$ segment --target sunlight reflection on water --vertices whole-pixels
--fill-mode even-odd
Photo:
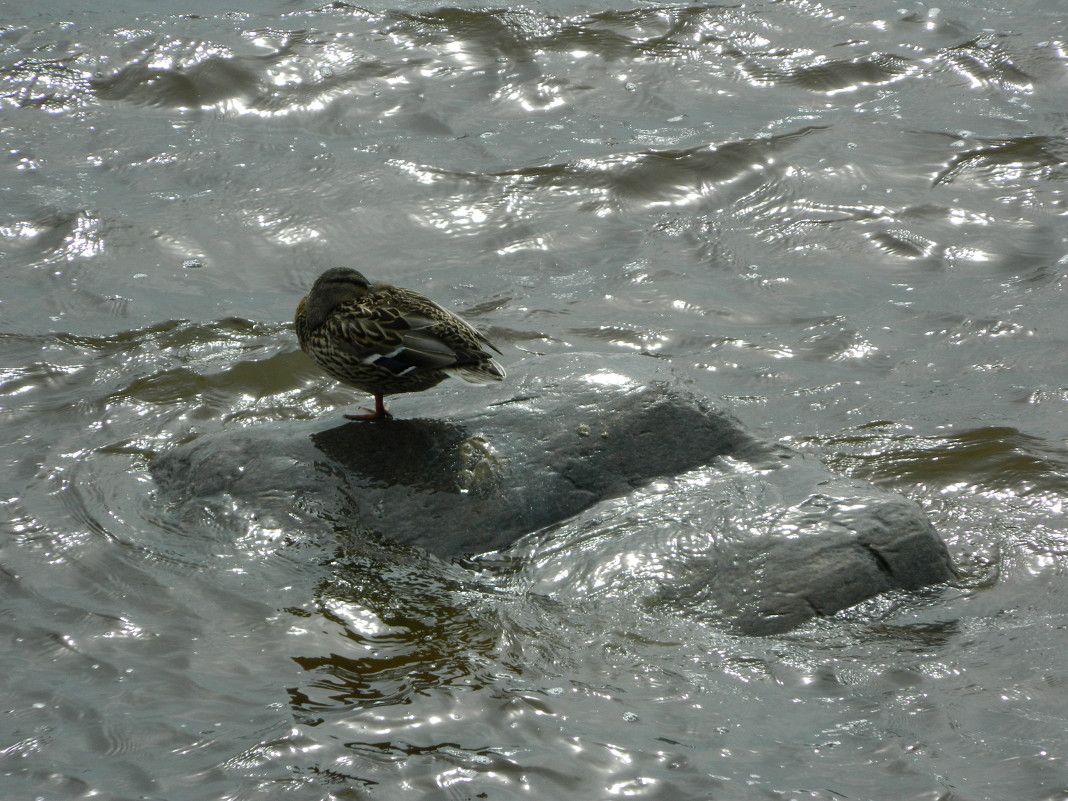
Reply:
[[[551,3],[496,10],[424,7],[383,11],[289,3],[283,12],[240,2],[227,13],[197,2],[180,15],[134,1],[87,11],[40,3],[0,25],[0,272],[0,424],[5,430],[0,579],[4,607],[7,791],[14,797],[300,798],[481,796],[736,798],[1053,798],[1062,793],[1068,716],[1063,697],[1066,452],[1064,145],[1062,8],[1046,0],[980,10],[966,4],[836,7],[816,2],[593,10]],[[920,503],[950,546],[962,576],[954,585],[886,594],[776,637],[743,637],[722,628],[693,589],[713,586],[712,556],[745,576],[768,568],[726,547],[779,521],[784,536],[804,529],[806,506],[789,519],[758,480],[762,466],[740,460],[655,480],[558,528],[558,547],[453,565],[356,525],[296,486],[284,460],[254,503],[223,494],[202,503],[163,498],[146,469],[160,454],[219,433],[335,416],[363,398],[328,381],[295,346],[290,319],[312,276],[338,264],[427,292],[487,331],[509,365],[572,353],[581,382],[607,394],[640,386],[605,362],[621,352],[663,366],[676,382],[726,407],[759,436]],[[413,420],[437,420],[484,402],[448,384],[438,394],[401,401]],[[746,532],[710,524],[730,500],[755,510]]]

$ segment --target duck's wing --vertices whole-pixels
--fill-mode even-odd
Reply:
[[[435,329],[439,322],[417,314],[407,313],[391,307],[366,307],[354,305],[337,312],[328,323],[336,347],[364,364],[374,365],[398,376],[415,370],[446,369],[468,362],[471,356],[439,336]]]
[[[470,350],[480,350],[485,346],[499,354],[502,353],[484,334],[460,316],[446,310],[427,298],[428,303],[432,305],[438,314],[433,315],[435,324],[441,329],[448,329],[448,338],[453,339],[459,337]]]
[[[461,317],[448,311],[424,296],[419,296],[423,304],[418,309],[418,313],[406,315],[408,319],[416,317],[427,322],[429,328],[439,340],[446,343],[455,351],[457,359],[454,366],[444,369],[470,383],[482,384],[503,380],[506,376],[506,371],[486,350],[502,353],[485,335]]]
[[[460,316],[446,309],[428,297],[413,290],[389,287],[380,289],[378,297],[385,299],[403,314],[405,318],[418,327],[425,325],[432,327],[439,338],[460,350],[476,352],[488,348],[500,354],[500,351],[485,335]]]

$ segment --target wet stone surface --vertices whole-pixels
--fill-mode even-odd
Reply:
[[[580,354],[536,360],[521,366],[508,385],[478,392],[480,411],[449,410],[441,416],[337,424],[337,419],[276,423],[205,436],[164,453],[152,462],[152,474],[171,503],[218,512],[236,503],[258,514],[288,514],[296,507],[347,530],[364,529],[399,545],[413,545],[446,559],[483,555],[485,565],[517,560],[523,583],[536,592],[580,597],[637,592],[652,602],[676,606],[756,635],[787,630],[814,616],[830,614],[887,590],[912,589],[949,580],[954,574],[944,545],[918,505],[867,484],[833,476],[819,462],[757,441],[731,416],[647,366],[647,358],[617,357],[585,372]],[[640,549],[641,559],[620,559],[619,554]],[[642,564],[640,574],[627,569],[626,564]]]

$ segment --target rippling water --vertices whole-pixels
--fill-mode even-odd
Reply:
[[[424,6],[385,10],[347,5],[186,3],[182,13],[135,0],[77,9],[48,1],[6,10],[0,23],[0,435],[4,443],[0,553],[3,653],[0,789],[6,798],[257,799],[265,798],[1068,799],[1068,585],[1064,501],[1068,497],[1066,208],[1068,51],[1062,3],[1046,0],[999,5],[781,2],[604,9],[550,1],[507,10]],[[512,361],[558,352],[635,353],[662,360],[696,391],[722,401],[755,432],[921,502],[962,567],[960,585],[870,602],[782,637],[748,638],[619,598],[561,599],[530,593],[506,575],[440,562],[367,533],[343,532],[311,514],[251,517],[239,509],[189,522],[157,495],[146,464],[173,445],[228,428],[338,414],[355,396],[325,379],[298,350],[289,322],[297,299],[322,267],[342,264],[428,292],[486,328]],[[468,398],[460,382],[434,391]]]

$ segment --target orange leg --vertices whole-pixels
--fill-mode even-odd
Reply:
[[[381,420],[392,419],[391,413],[385,408],[382,394],[374,394],[375,402],[375,410],[365,409],[368,414],[354,415],[343,415],[347,419],[356,421],[359,420]]]

